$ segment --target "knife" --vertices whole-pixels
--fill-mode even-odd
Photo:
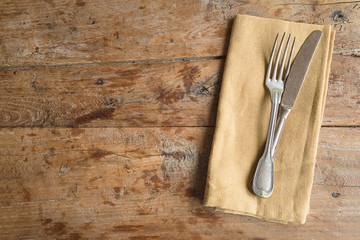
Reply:
[[[272,157],[274,157],[277,146],[286,120],[294,105],[300,91],[307,72],[313,56],[322,35],[322,31],[316,30],[311,33],[304,42],[294,60],[288,76],[286,80],[285,87],[280,105],[274,136],[273,144],[272,149]]]

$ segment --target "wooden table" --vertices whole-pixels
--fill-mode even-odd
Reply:
[[[0,239],[300,239],[360,239],[360,75],[360,1],[301,1],[278,0],[271,1],[163,0],[126,0],[122,1],[80,0],[69,1],[3,0],[0,4],[0,140]],[[311,211],[305,225],[269,223],[249,217],[218,213],[202,206],[208,159],[214,130],[218,97],[232,20],[237,13],[318,24],[331,24],[337,32],[323,124],[319,143],[313,190],[311,196]]]

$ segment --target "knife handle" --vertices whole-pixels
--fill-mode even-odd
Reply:
[[[285,124],[285,122],[291,110],[290,108],[285,107],[281,105],[278,116],[274,134],[274,138],[272,147],[271,152],[272,159],[275,155],[275,154],[280,138],[281,134]]]

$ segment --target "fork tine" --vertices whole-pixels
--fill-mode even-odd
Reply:
[[[283,72],[286,59],[289,45],[291,36],[291,33],[288,38],[284,52],[282,59],[281,67],[280,68],[279,79],[284,79],[282,78],[283,76]]]
[[[291,61],[294,48],[295,42],[295,38],[296,40],[295,36],[293,42],[289,57],[287,65],[286,76],[285,74],[285,79],[288,77],[291,65]]]
[[[267,71],[266,76],[265,80],[266,79],[267,81],[270,77],[271,70],[274,56],[275,51],[276,47],[279,34],[279,32],[276,36],[275,43],[274,43],[270,57],[270,58]]]
[[[272,78],[273,79],[275,80],[276,78],[277,70],[280,56],[283,43],[284,37],[285,37],[285,33],[284,33],[282,38],[280,44],[277,54],[275,64],[273,73]]]

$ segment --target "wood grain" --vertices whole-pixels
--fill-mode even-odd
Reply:
[[[232,239],[357,239],[360,234],[360,183],[359,179],[360,137],[360,89],[360,53],[360,1],[313,0],[304,2],[285,0],[264,1],[174,0],[94,1],[82,0],[64,1],[5,0],[0,2],[0,239]],[[335,46],[323,123],[320,136],[309,214],[305,225],[284,225],[263,221],[250,217],[219,213],[202,205],[208,161],[214,130],[218,97],[232,21],[235,15],[239,13],[306,23],[331,24],[336,31]]]
[[[322,128],[316,167],[314,187],[311,199],[311,210],[306,225],[285,225],[266,222],[248,217],[217,213],[213,209],[201,207],[207,167],[207,161],[212,140],[213,128],[170,127],[172,128],[62,128],[2,129],[0,133],[0,139],[8,139],[1,142],[0,165],[0,231],[3,238],[37,238],[41,236],[47,238],[84,239],[104,238],[143,239],[218,239],[221,234],[221,239],[248,238],[262,237],[266,239],[302,239],[306,238],[327,239],[331,238],[356,239],[360,222],[359,209],[360,194],[357,174],[360,143],[357,137],[360,133],[358,128]]]
[[[123,61],[147,59],[160,59],[187,58],[225,55],[231,27],[231,21],[237,13],[300,22],[320,24],[332,24],[337,32],[335,43],[336,53],[359,55],[360,6],[358,1],[347,2],[329,1],[312,1],[305,3],[281,0],[271,1],[258,1],[254,0],[240,1],[230,0],[226,1],[212,0],[201,1],[183,0],[166,1],[162,0],[152,1],[134,0],[118,1],[105,1],[101,0],[91,1],[80,0],[76,1],[52,1],[14,0],[16,1],[2,1],[0,5],[0,65],[33,65]]]
[[[214,125],[217,98],[213,97],[218,93],[223,61],[215,60],[209,61],[127,65],[44,69],[10,70],[1,71],[1,90],[0,117],[2,126],[132,126],[165,126],[182,125],[205,126],[210,124]]]
[[[311,201],[312,212],[308,217],[306,225],[284,225],[262,221],[248,217],[220,213],[216,213],[211,209],[203,208],[198,200],[169,193],[165,193],[158,197],[148,200],[130,199],[109,201],[113,206],[102,200],[97,202],[94,196],[90,196],[85,203],[80,203],[81,199],[73,200],[34,202],[25,203],[18,206],[1,208],[1,229],[3,238],[36,239],[40,236],[46,239],[191,239],[256,239],[260,236],[264,239],[350,239],[358,239],[359,218],[355,213],[360,210],[352,204],[357,203],[360,196],[358,189],[350,188],[341,189],[342,196],[335,198],[331,196],[333,189],[325,187],[314,187]],[[7,217],[3,216],[22,216],[20,217]]]
[[[0,71],[0,127],[49,126],[84,126],[88,127],[141,126],[215,126],[216,111],[224,60],[210,60],[185,62],[96,66],[41,69],[5,70]],[[323,123],[325,125],[360,125],[360,120],[359,95],[360,97],[359,83],[360,59],[346,56],[334,55],[331,68],[328,93]]]
[[[360,74],[359,76],[360,68],[360,58],[346,57],[342,57],[334,55],[331,66],[328,89],[324,117],[324,125],[360,125],[359,116],[360,118]]]

